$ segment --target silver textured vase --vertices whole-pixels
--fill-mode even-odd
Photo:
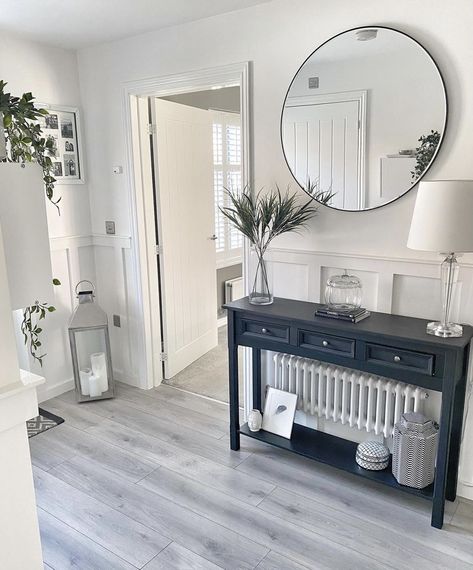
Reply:
[[[262,415],[260,411],[256,409],[254,409],[250,411],[248,418],[248,428],[253,432],[257,432],[261,429],[262,425]]]

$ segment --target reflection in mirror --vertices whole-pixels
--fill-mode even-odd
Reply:
[[[446,93],[440,73],[434,61],[422,46],[405,34],[388,28],[359,28],[342,33],[323,44],[304,62],[290,85],[282,111],[281,132],[284,153],[292,173],[300,185],[311,195],[322,192],[331,195],[328,205],[342,210],[358,210],[371,209],[393,201],[414,186],[429,168],[439,149],[446,123]]]

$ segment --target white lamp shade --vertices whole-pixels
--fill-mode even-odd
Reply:
[[[412,219],[407,245],[411,249],[443,253],[458,252],[473,252],[473,180],[460,180],[442,181],[434,181],[420,182]]]

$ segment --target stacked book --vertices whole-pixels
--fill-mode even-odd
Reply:
[[[364,308],[361,308],[349,310],[339,310],[333,309],[327,306],[323,306],[315,311],[315,316],[335,319],[342,320],[354,323],[357,323],[361,321],[370,316],[370,312]]]

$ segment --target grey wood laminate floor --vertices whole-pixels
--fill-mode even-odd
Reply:
[[[64,424],[30,439],[45,567],[52,570],[177,569],[189,570],[218,569],[298,570],[309,569],[473,569],[473,507],[467,502],[448,503],[445,530],[430,528],[429,502],[385,488],[242,437],[241,451],[229,451],[227,427],[228,406],[165,385],[147,392],[119,384],[117,399],[77,405],[71,392],[42,404],[42,408],[66,418]]]

